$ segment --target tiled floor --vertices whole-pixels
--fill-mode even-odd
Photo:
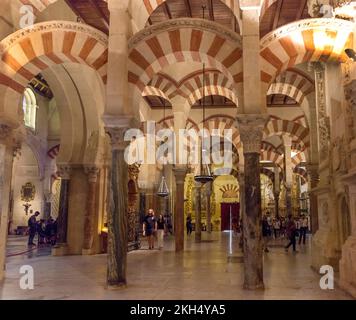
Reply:
[[[348,295],[339,289],[326,291],[320,289],[319,284],[320,276],[310,269],[310,244],[299,248],[298,254],[286,253],[283,248],[283,242],[271,242],[270,252],[265,254],[264,273],[266,290],[262,291],[247,291],[242,289],[243,277],[243,264],[234,262],[228,262],[229,242],[229,234],[213,233],[208,240],[196,245],[193,236],[185,242],[186,249],[184,253],[178,254],[174,253],[174,244],[171,238],[166,241],[164,251],[155,250],[151,251],[145,249],[145,242],[142,250],[129,253],[128,262],[128,287],[117,291],[110,291],[105,289],[106,266],[106,255],[53,257],[48,255],[49,249],[34,250],[26,254],[8,257],[7,262],[7,274],[6,279],[0,289],[0,299],[7,299],[190,299],[352,299]],[[19,286],[19,268],[25,264],[30,265],[34,268],[35,282],[35,290],[22,290]],[[15,253],[25,249],[25,239],[9,239],[9,252]],[[236,253],[237,239],[232,240],[232,250]],[[202,239],[207,239],[205,234]]]

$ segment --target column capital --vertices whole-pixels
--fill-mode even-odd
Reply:
[[[58,167],[58,172],[60,177],[64,180],[70,180],[72,171],[72,166],[69,164],[59,164]]]
[[[96,165],[85,165],[84,167],[84,171],[88,176],[88,181],[91,183],[95,183],[97,182],[98,174],[100,170]]]
[[[184,184],[186,173],[187,175],[187,168],[183,166],[184,167],[177,166],[172,169],[172,170],[176,180],[176,184]]]
[[[135,117],[124,115],[106,115],[108,114],[102,116],[105,126],[105,132],[110,136],[111,140],[112,150],[123,150],[129,145],[130,141],[125,141],[125,134],[129,129],[134,128],[139,128],[139,121]]]
[[[267,122],[269,118],[269,114],[243,114],[237,116],[237,125],[239,130],[240,136],[243,146],[243,154],[254,153],[260,153],[261,149],[261,143],[263,135],[263,131]]]

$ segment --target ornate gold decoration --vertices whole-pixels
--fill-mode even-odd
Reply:
[[[35,185],[30,182],[27,182],[26,184],[22,186],[21,191],[21,200],[27,202],[33,201],[35,197],[36,191]]]
[[[238,198],[238,188],[237,186],[232,184],[222,186],[219,190],[222,192],[222,198],[225,199]]]

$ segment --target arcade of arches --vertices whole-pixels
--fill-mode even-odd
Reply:
[[[42,218],[52,217],[58,221],[58,242],[52,249],[53,259],[61,259],[63,255],[92,255],[107,252],[107,285],[112,288],[131,284],[126,278],[128,253],[139,248],[142,243],[140,221],[149,208],[170,215],[173,227],[174,255],[185,251],[185,218],[191,215],[195,228],[195,241],[201,241],[201,234],[230,230],[227,211],[232,203],[242,221],[243,229],[244,289],[264,288],[261,216],[267,213],[272,217],[304,214],[308,217],[311,243],[311,266],[318,271],[322,265],[331,265],[338,273],[340,288],[356,296],[356,65],[344,50],[355,49],[356,1],[336,8],[331,15],[323,15],[317,0],[120,0],[76,1],[7,0],[0,10],[0,221],[0,279],[6,279],[6,249],[8,238],[24,230],[31,212],[40,211]],[[228,173],[213,166],[214,181],[202,186],[193,179],[199,168],[191,165],[138,163],[129,165],[123,160],[128,142],[123,139],[128,129],[144,129],[149,121],[156,122],[156,131],[163,128],[176,132],[180,129],[232,130],[232,169]],[[33,10],[35,25],[25,27],[21,25],[24,3]],[[170,191],[168,198],[159,198],[156,194],[163,175]],[[332,5],[335,1],[320,1]]]

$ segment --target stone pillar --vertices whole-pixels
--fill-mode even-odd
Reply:
[[[137,163],[128,166],[129,173],[128,194],[128,236],[129,248],[133,249],[137,249],[139,244],[138,243],[138,225],[139,221],[138,216],[139,207],[138,198],[138,177],[140,169],[140,165],[136,164]]]
[[[279,205],[280,187],[280,179],[278,166],[275,166],[274,169],[274,191],[275,209],[275,217],[279,218]]]
[[[245,214],[245,181],[244,168],[239,168],[238,179],[239,186],[240,202],[240,220],[244,218],[243,217]]]
[[[128,166],[125,160],[125,149],[129,143],[123,140],[125,132],[130,126],[123,118],[119,119],[111,119],[115,122],[123,122],[115,125],[105,117],[104,121],[106,125],[105,129],[111,138],[112,158],[110,173],[110,207],[108,211],[108,258],[107,281],[107,285],[109,289],[113,289],[122,287],[126,285],[127,250],[128,246],[128,221],[127,217],[128,205]]]
[[[94,224],[96,208],[96,197],[97,181],[99,170],[96,166],[85,166],[85,172],[88,177],[88,188],[86,209],[84,225],[84,238],[82,252],[83,255],[87,255],[92,253],[92,249],[94,236]]]
[[[315,190],[317,188],[319,181],[318,165],[316,164],[309,164],[307,165],[307,169],[309,188],[309,200],[310,218],[311,230],[312,234],[315,234],[319,227],[318,216],[318,198],[317,194]]]
[[[8,221],[11,186],[14,148],[13,131],[11,127],[5,124],[0,124],[0,281],[2,281],[4,277],[5,271],[5,265],[6,247],[8,231]]]
[[[284,159],[285,175],[284,173],[285,178],[286,198],[286,208],[287,216],[292,215],[292,196],[291,194],[292,186],[293,180],[292,182],[293,173],[292,169],[291,150],[292,142],[291,137],[287,136],[283,136],[284,148]]]
[[[201,183],[196,182],[195,185],[195,231],[195,242],[201,242],[201,234],[202,230],[201,221],[201,190],[202,186]]]
[[[172,169],[175,177],[176,189],[175,205],[174,214],[174,220],[175,242],[175,248],[176,252],[184,251],[184,183],[187,170],[185,167],[178,166]]]
[[[211,196],[213,183],[212,182],[208,182],[205,186],[206,198],[206,211],[207,209],[206,215],[207,225],[207,229],[206,229],[208,233],[211,233],[212,229],[211,231]]]
[[[244,289],[259,289],[264,288],[263,277],[263,257],[262,228],[261,223],[262,219],[261,204],[260,162],[260,154],[263,131],[266,123],[268,119],[268,115],[262,114],[250,114],[246,115],[238,115],[237,122],[243,147],[243,151],[245,163],[244,167],[245,183],[245,213],[243,217],[244,257]]]
[[[58,223],[57,232],[57,244],[53,251],[53,255],[62,255],[66,253],[67,241],[68,214],[69,204],[69,190],[70,186],[71,166],[67,164],[66,165],[62,164],[63,165],[58,165],[58,169],[61,180],[60,198],[57,222]]]

